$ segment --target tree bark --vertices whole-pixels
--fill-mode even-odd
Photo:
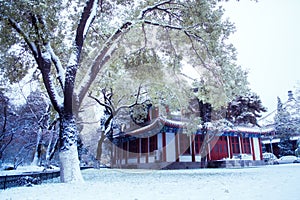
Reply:
[[[207,157],[208,151],[207,153],[208,143],[207,144],[205,140],[203,143],[200,151],[202,152],[200,153],[201,157],[200,168],[206,168],[207,166]]]
[[[78,155],[77,146],[75,145],[71,145],[68,150],[61,151],[59,154],[60,162],[60,178],[61,182],[67,183],[76,182],[83,182],[83,178],[81,174],[80,169]]]
[[[40,127],[37,133],[37,136],[35,150],[34,157],[32,162],[31,165],[38,166],[40,163],[40,158],[41,160],[40,156],[41,154],[39,153],[40,149],[39,151],[39,145],[41,141],[42,135],[42,131]]]
[[[102,131],[101,134],[99,141],[98,140],[97,151],[96,160],[100,161],[99,162],[101,161],[102,151],[102,145],[105,138],[106,137],[104,133],[106,132]]]
[[[78,156],[77,142],[79,134],[78,130],[77,129],[76,122],[72,114],[63,115],[60,116],[60,151],[59,155],[60,161],[60,174],[61,182],[67,183],[70,182],[83,182],[83,178],[81,173],[80,170],[80,164]]]

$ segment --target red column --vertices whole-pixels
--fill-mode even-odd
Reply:
[[[243,138],[244,137],[240,136],[241,149],[241,153],[245,153],[244,144]]]
[[[126,149],[124,149],[125,153],[125,164],[128,164],[128,159],[129,145],[129,141],[126,142],[126,147],[125,145]],[[125,143],[124,142],[124,144],[125,144]]]
[[[112,161],[112,165],[115,165],[116,163],[116,144],[115,146],[112,142],[112,148],[111,155]]]
[[[256,160],[255,155],[254,147],[253,138],[249,138],[251,139],[251,146],[252,152],[253,160]]]
[[[141,145],[140,144],[141,140],[139,137],[137,140],[137,162],[139,165],[140,161],[140,153],[141,153],[140,149]]]
[[[263,160],[262,149],[262,147],[261,138],[258,138],[259,145],[260,153],[260,160]]]
[[[166,161],[166,134],[164,131],[162,134],[162,161]]]
[[[179,134],[177,133],[175,133],[175,148],[176,162],[179,162],[179,150],[178,146],[179,138]]]
[[[117,159],[120,165],[122,164],[123,156],[123,143],[122,146],[117,147],[119,146],[117,146],[116,152],[117,156]]]
[[[207,148],[208,155],[208,159],[206,160],[211,161],[211,152],[212,148],[211,147],[211,143],[210,142],[208,143],[206,148]]]
[[[191,141],[192,139],[191,143],[192,153],[192,162],[193,162],[197,161],[195,159],[195,136],[193,133],[191,136]]]
[[[232,139],[230,135],[229,138],[229,148],[231,149],[227,150],[230,152],[230,158],[234,157],[233,156],[232,143]]]
[[[146,139],[145,137],[147,146],[146,151],[146,163],[150,162],[149,161],[149,150],[150,146],[149,145],[149,137],[147,137]]]

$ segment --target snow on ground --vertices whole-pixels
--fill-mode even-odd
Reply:
[[[166,200],[170,199],[187,200],[252,200],[268,199],[277,200],[289,199],[290,200],[300,200],[300,164],[289,164],[285,165],[264,166],[255,168],[227,169],[206,169],[184,170],[152,170],[102,169],[98,170],[94,169],[83,170],[82,173],[86,183],[78,184],[70,184],[54,183],[58,180],[53,180],[49,183],[31,187],[26,187],[12,188],[0,191],[0,199],[11,200],[27,199],[28,200],[50,200],[54,199],[75,200],[90,199],[95,200],[99,199],[106,200]]]
[[[27,166],[18,166],[16,170],[0,170],[0,176],[11,175],[17,175],[22,174],[28,172],[41,172],[46,168],[37,166],[31,165]],[[52,166],[52,169],[47,169],[47,172],[55,171],[59,171],[59,168],[57,167]]]

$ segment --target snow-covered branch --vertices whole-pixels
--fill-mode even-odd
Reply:
[[[175,26],[168,24],[164,24],[148,21],[150,20],[144,20],[146,14],[152,11],[157,10],[161,10],[160,6],[171,4],[173,0],[166,0],[153,5],[147,7],[140,12],[140,14],[135,22],[131,21],[128,21],[122,24],[109,38],[105,43],[97,56],[85,75],[80,84],[77,91],[75,92],[79,100],[78,104],[80,105],[83,99],[87,93],[91,84],[95,79],[100,70],[107,62],[109,60],[116,49],[120,39],[133,25],[141,23],[149,24],[172,29],[181,30],[184,28]]]
[[[74,47],[72,52],[70,56],[68,65],[66,69],[66,73],[64,89],[64,111],[67,113],[72,113],[73,107],[74,107],[73,103],[75,78],[77,73],[78,65],[83,45],[88,29],[95,18],[98,4],[98,0],[89,0],[86,5],[82,13],[80,21],[76,31],[76,35],[74,43]],[[75,95],[76,101],[78,101],[78,99]],[[74,106],[78,106],[78,103]],[[81,101],[79,104],[80,105]]]
[[[8,18],[8,20],[12,27],[22,36],[26,43],[29,47],[29,48],[32,52],[36,61],[38,58],[38,51],[36,45],[31,41],[29,37],[26,33],[21,27],[14,19],[10,18]]]
[[[55,67],[57,71],[58,76],[57,77],[59,81],[60,85],[61,83],[62,90],[64,87],[65,73],[65,69],[63,67],[61,62],[59,58],[54,52],[49,42],[46,46],[47,49],[51,56],[51,59],[54,64]]]
[[[82,47],[83,43],[89,28],[95,18],[97,11],[98,4],[98,0],[89,0],[86,5],[83,11],[79,24],[77,29],[75,42],[77,47]]]
[[[142,23],[143,21],[143,23],[155,26],[158,26],[164,28],[169,28],[175,30],[184,30],[184,27],[172,25],[170,24],[166,24],[152,21],[146,20],[141,20]]]
[[[38,68],[41,70],[46,89],[48,92],[50,99],[53,104],[54,108],[59,111],[60,109],[61,111],[62,104],[62,100],[57,91],[51,75],[51,55],[54,51],[50,48],[46,49],[46,51],[45,52],[41,52],[39,48],[30,38],[17,22],[13,19],[12,18],[8,18],[8,20],[11,26],[22,36],[32,53],[38,65]]]
[[[46,52],[41,55],[40,56],[38,62],[38,66],[42,74],[43,81],[50,99],[53,105],[55,110],[59,112],[62,111],[63,104],[63,100],[60,95],[59,95],[53,80],[51,73],[51,56],[49,52]]]
[[[144,19],[145,15],[150,12],[154,10],[156,10],[160,8],[158,7],[166,4],[169,4],[173,1],[171,0],[165,0],[167,1],[158,2],[158,3],[151,6],[149,6],[145,8],[141,11],[139,17],[138,15],[138,20]]]
[[[125,22],[124,24],[113,33],[103,46],[99,53],[96,57],[92,64],[85,75],[80,84],[77,91],[75,91],[79,99],[79,106],[87,93],[89,89],[89,88],[97,76],[100,70],[107,62],[115,51],[117,47],[119,41],[124,33],[130,29],[132,25],[132,22]]]

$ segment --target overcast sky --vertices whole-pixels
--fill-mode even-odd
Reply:
[[[285,102],[287,99],[288,90],[294,90],[295,85],[300,79],[300,0],[261,0],[257,3],[249,0],[243,0],[238,2],[234,0],[229,0],[231,1],[223,4],[226,11],[225,15],[229,17],[231,21],[235,23],[237,31],[230,39],[237,49],[238,53],[238,64],[249,71],[249,75],[248,80],[253,91],[260,95],[263,104],[267,107],[269,112],[273,111],[277,105],[277,95]]]

